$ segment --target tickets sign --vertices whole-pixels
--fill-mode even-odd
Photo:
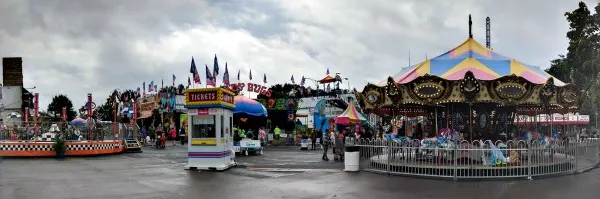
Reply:
[[[202,102],[213,101],[217,101],[217,97],[218,93],[215,89],[215,91],[201,92],[190,92],[188,95],[188,102]]]
[[[234,106],[234,94],[230,91],[226,89],[222,88],[199,88],[195,89],[187,89],[185,99],[185,107],[189,109],[208,108],[217,108],[219,107],[224,108],[228,108],[232,109]]]

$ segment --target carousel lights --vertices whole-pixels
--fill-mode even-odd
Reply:
[[[415,88],[415,92],[417,95],[418,96],[422,98],[430,98],[439,96],[441,92],[441,88],[439,86],[428,84],[423,84],[425,85],[420,85]],[[431,94],[423,94],[420,92],[418,92],[422,89],[426,89],[427,88],[433,88],[435,89],[435,93]]]

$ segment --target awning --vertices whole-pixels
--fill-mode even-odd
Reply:
[[[296,113],[296,117],[308,117],[309,115],[309,109],[298,109]]]

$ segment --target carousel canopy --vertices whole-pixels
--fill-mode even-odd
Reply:
[[[363,123],[367,121],[367,120],[356,108],[352,103],[350,103],[347,109],[340,115],[335,118],[335,124],[347,125],[350,124]]]
[[[499,54],[479,43],[472,38],[468,38],[465,42],[445,53],[436,57],[415,65],[405,68],[399,73],[391,77],[398,83],[403,84],[408,83],[419,77],[427,74],[439,77],[448,80],[458,80],[463,79],[468,71],[471,71],[476,79],[483,80],[493,80],[505,76],[515,75],[523,78],[534,84],[544,84],[552,76],[539,68],[540,67],[525,64],[516,60]],[[564,82],[554,78],[554,84],[557,86],[565,86]],[[387,83],[387,79],[377,84],[383,86]]]
[[[236,96],[234,97],[235,107],[233,111],[233,114],[240,115],[244,117],[267,117],[268,113],[266,109],[263,105],[256,101],[246,97],[242,96]]]

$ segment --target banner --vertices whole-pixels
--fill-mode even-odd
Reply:
[[[185,135],[188,136],[188,115],[186,114],[181,114],[180,117],[180,128],[184,128],[185,132]]]
[[[36,121],[36,123],[38,119],[39,103],[39,95],[38,93],[34,93],[34,112],[33,117],[34,115],[34,121]]]
[[[258,102],[265,106],[266,109],[273,110],[297,110],[298,108],[298,104],[294,99],[276,98],[272,98],[270,99],[257,99]]]
[[[228,85],[229,89],[232,90],[236,91],[237,90],[241,91],[245,89],[243,88],[246,88],[246,91],[251,92],[257,93],[270,97],[272,93],[271,89],[263,85],[252,83],[236,83]]]
[[[28,123],[29,121],[29,107],[25,107],[24,114],[25,116],[24,117],[25,123]]]

